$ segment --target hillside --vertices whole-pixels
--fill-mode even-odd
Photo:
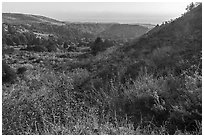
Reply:
[[[184,45],[187,45],[183,43],[187,41],[190,42],[190,40],[194,42],[195,41],[199,43],[201,42],[201,39],[198,39],[201,37],[202,23],[201,24],[202,18],[202,6],[198,6],[198,7],[192,10],[192,11],[185,14],[181,17],[176,19],[171,22],[164,24],[161,25],[156,27],[151,30],[140,39],[140,40],[131,46],[134,48],[140,48],[138,47],[145,48],[142,46],[153,48],[151,49],[156,48],[158,47],[172,45],[170,46],[178,47],[183,46],[181,47],[182,49]],[[153,42],[160,41],[156,43],[151,43],[151,41],[155,41]],[[172,44],[168,43],[171,42],[172,42]]]
[[[101,36],[105,38],[110,38],[114,39],[116,38],[121,40],[126,39],[130,39],[138,37],[142,35],[147,32],[148,28],[149,27],[145,27],[138,25],[119,24],[107,23],[69,23],[60,21],[46,17],[37,15],[22,14],[10,13],[3,13],[2,16],[2,23],[7,24],[23,26],[26,26],[29,30],[48,34],[52,34],[62,38],[63,37],[69,40],[74,41],[76,42],[75,38],[76,39],[78,40],[82,38],[89,38],[94,39],[99,36]]]
[[[125,39],[125,40],[129,39],[133,39],[139,37],[147,32],[149,29],[146,27],[141,26],[137,25],[120,24],[115,24],[113,25],[109,28],[100,33],[99,36],[100,36],[104,38],[118,39]]]
[[[23,14],[11,13],[3,13],[2,16],[2,23],[6,23],[18,25],[16,24],[26,24],[41,23],[47,23],[55,25],[64,25],[66,24],[60,21],[57,21],[57,20],[42,16],[36,15]]]
[[[171,22],[157,26],[152,29],[138,39],[133,40],[133,42],[127,45],[121,46],[115,50],[112,54],[108,59],[111,63],[103,66],[106,71],[110,70],[105,68],[109,65],[114,64],[118,70],[123,69],[118,67],[119,66],[124,67],[127,72],[123,71],[125,78],[129,75],[132,77],[137,77],[138,71],[142,67],[146,67],[150,72],[159,73],[156,75],[162,75],[163,71],[167,71],[164,69],[171,69],[172,73],[180,73],[176,71],[182,71],[186,70],[191,66],[195,65],[198,66],[201,72],[201,67],[200,62],[201,64],[202,38],[202,5],[201,5],[186,13],[183,16],[176,19]],[[101,62],[104,60],[99,60],[100,64],[104,64]],[[104,62],[108,62],[105,59]],[[109,73],[108,71],[103,73]]]
[[[150,30],[156,26],[157,25],[149,24],[143,24],[139,23],[134,25],[138,25],[146,27]]]
[[[113,24],[111,23],[70,23],[69,26],[74,28],[78,28],[80,30],[85,33],[88,33],[98,36],[98,34],[104,31],[109,29]]]
[[[201,5],[186,13],[183,16],[165,24],[163,24],[154,28],[144,35],[138,40],[137,40],[130,46],[125,47],[124,50],[129,57],[134,57],[138,58],[139,57],[144,59],[152,56],[156,56],[157,53],[158,55],[157,56],[164,56],[163,60],[165,58],[167,65],[168,63],[167,59],[171,60],[175,60],[176,57],[180,62],[183,58],[184,62],[186,60],[190,61],[188,65],[192,65],[192,63],[196,63],[198,65],[200,62],[202,47],[202,5]],[[186,63],[183,67],[185,66],[187,69],[188,67]],[[176,63],[175,61],[173,65],[177,64]]]
[[[108,134],[115,135],[202,135],[202,4],[200,3],[195,6],[191,2],[190,8],[180,17],[174,20],[168,21],[151,29],[152,25],[148,24],[138,25],[117,24],[73,23],[67,23],[63,25],[50,24],[45,21],[56,22],[56,21],[41,17],[29,17],[28,24],[21,21],[10,23],[11,19],[3,19],[2,40],[3,51],[2,60],[2,134],[7,135],[100,135]],[[130,39],[132,41],[125,42]]]

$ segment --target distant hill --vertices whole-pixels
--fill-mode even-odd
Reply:
[[[111,23],[71,23],[67,25],[73,28],[77,28],[83,32],[85,33],[89,33],[95,35],[97,35],[104,31],[109,29],[113,24]]]
[[[149,30],[147,27],[145,27],[138,25],[121,24],[113,24],[111,27],[105,30],[99,34],[100,36],[104,38],[119,39],[133,39],[139,37],[144,34]]]
[[[2,22],[4,23],[17,24],[15,25],[20,24],[35,23],[48,23],[56,25],[65,25],[65,23],[57,20],[42,16],[36,15],[26,14],[10,13],[3,13],[2,16]]]
[[[51,34],[55,35],[59,37],[63,37],[72,41],[75,39],[80,39],[85,37],[94,39],[99,36],[106,38],[123,40],[124,39],[131,39],[136,38],[142,35],[148,31],[149,30],[149,26],[143,25],[130,25],[126,24],[108,23],[73,23],[60,21],[46,17],[37,15],[24,14],[14,13],[3,13],[2,16],[2,23],[4,23],[14,25],[26,25],[27,27],[26,29],[36,32],[41,32],[47,34]]]
[[[138,25],[146,27],[150,30],[156,26],[152,24],[143,24],[139,23],[134,25]]]

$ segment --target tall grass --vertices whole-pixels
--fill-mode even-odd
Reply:
[[[201,134],[202,102],[201,94],[202,90],[201,82],[202,82],[201,75],[195,72],[190,75],[184,72],[184,77],[181,78],[171,75],[165,77],[155,78],[153,75],[142,72],[137,79],[127,81],[123,84],[114,79],[112,79],[98,89],[93,85],[89,85],[91,90],[88,90],[81,93],[76,84],[78,82],[83,82],[89,75],[89,71],[82,69],[78,69],[74,71],[66,72],[56,72],[52,70],[38,68],[38,72],[34,69],[29,71],[24,78],[12,85],[3,85],[2,104],[2,130],[3,134],[54,134],[58,135],[63,134],[71,134],[75,135],[84,134]]]

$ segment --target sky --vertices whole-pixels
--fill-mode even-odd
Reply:
[[[160,24],[165,21],[181,16],[185,11],[185,9],[190,2],[176,2],[178,3],[172,2],[94,2],[75,2],[77,3],[71,2],[2,2],[2,13],[22,13],[29,14],[40,15],[52,18],[63,21],[78,22],[107,22],[130,23],[141,23]]]

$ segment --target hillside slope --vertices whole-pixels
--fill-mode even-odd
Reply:
[[[77,28],[83,32],[85,33],[89,33],[95,35],[99,36],[98,35],[98,34],[104,31],[109,29],[113,24],[111,23],[71,23],[67,25],[71,26],[69,27]]]
[[[143,27],[141,23],[141,25],[115,24],[117,23],[74,23],[64,22],[53,19],[47,17],[36,15],[25,14],[9,13],[3,13],[2,16],[2,23],[6,24],[17,25],[24,25],[28,27],[25,29],[29,29],[36,32],[48,33],[56,35],[59,37],[65,37],[66,39],[70,39],[72,42],[74,39],[89,38],[94,39],[99,36],[101,36],[105,38],[118,39],[122,40],[125,39],[130,39],[138,37],[142,35],[147,32],[148,28],[149,27]]]
[[[120,24],[115,24],[113,25],[109,28],[100,33],[99,35],[104,38],[119,39],[133,39],[139,37],[147,32],[149,29],[146,27],[141,26],[137,25]]]
[[[17,25],[18,24],[37,23],[48,23],[56,25],[64,25],[66,24],[62,22],[57,20],[42,16],[36,15],[26,14],[10,13],[3,13],[2,16],[2,23],[6,23],[13,24]]]
[[[138,54],[143,54],[143,52],[138,53],[137,51],[140,50],[144,50],[144,54],[146,54],[151,53],[154,49],[166,47],[170,47],[177,52],[181,52],[187,50],[194,50],[195,55],[196,54],[202,49],[202,5],[199,5],[199,6],[193,9],[191,10],[193,11],[188,12],[181,17],[169,23],[158,26],[149,31],[148,33],[144,35],[137,41],[129,47],[126,48],[127,51],[132,49],[136,49],[134,54],[140,55]]]
[[[127,59],[127,57],[132,61],[136,60],[142,62],[143,65],[139,66],[136,64],[131,64],[128,68],[131,66],[131,71],[134,67],[139,68],[142,66],[148,66],[149,70],[153,70],[157,73],[164,73],[160,70],[164,70],[165,68],[172,69],[175,73],[179,73],[183,70],[187,69],[193,65],[199,66],[201,69],[201,65],[202,37],[202,5],[199,6],[184,14],[182,17],[178,18],[171,22],[157,26],[141,37],[128,46],[122,47],[119,51],[123,51],[119,54],[123,54]],[[134,74],[137,74],[134,70]]]
[[[202,40],[202,4],[191,11],[186,13],[181,17],[177,19],[172,22],[158,26],[154,28],[147,33],[142,36],[138,39],[137,39],[131,44],[118,48],[108,60],[111,60],[111,64],[115,64],[118,70],[125,68],[126,72],[124,70],[122,76],[123,74],[126,78],[129,74],[132,77],[136,77],[141,67],[146,67],[152,74],[152,71],[156,75],[160,72],[162,76],[163,71],[168,71],[165,69],[170,69],[179,75],[182,71],[187,69],[191,66],[195,65],[199,67],[199,70],[201,70],[201,62]],[[105,69],[109,65],[104,65],[103,68],[109,73],[109,69]],[[118,65],[121,66],[123,67],[119,69]],[[121,64],[119,65],[118,62]]]

